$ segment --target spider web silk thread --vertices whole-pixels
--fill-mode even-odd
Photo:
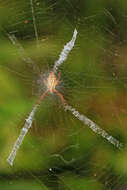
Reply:
[[[34,72],[35,72],[39,73],[39,69],[36,65],[34,61],[28,56],[23,47],[17,39],[15,35],[13,34],[11,34],[7,33],[7,35],[11,42],[16,48],[17,46],[18,52],[22,60],[28,64],[32,65]]]
[[[120,149],[124,148],[123,147],[123,144],[117,140],[117,139],[110,135],[104,130],[101,128],[94,122],[88,118],[84,115],[80,114],[75,108],[71,108],[73,107],[67,104],[65,104],[64,109],[65,107],[65,111],[69,111],[77,118],[90,128],[93,132],[100,135],[116,147]]]
[[[77,36],[77,32],[78,34],[77,29],[75,29],[73,35],[72,39],[70,39],[72,40],[68,42],[64,47],[59,56],[59,58],[55,63],[53,69],[54,73],[57,73],[58,68],[60,67],[63,62],[67,59],[68,55],[72,49],[74,47]]]
[[[30,0],[31,8],[32,16],[34,29],[36,41],[37,47],[39,47],[39,39],[37,27],[35,14],[33,2],[33,0]]]
[[[16,154],[21,145],[23,141],[25,136],[30,128],[31,128],[34,117],[35,114],[39,105],[40,104],[35,104],[31,112],[26,120],[26,121],[23,128],[22,128],[20,133],[15,143],[14,144],[13,148],[7,159],[7,162],[12,166],[13,166],[14,160],[16,156]]]

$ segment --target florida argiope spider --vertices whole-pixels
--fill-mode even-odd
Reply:
[[[42,81],[46,87],[46,89],[42,95],[41,96],[38,102],[39,105],[47,94],[49,91],[51,94],[55,93],[59,96],[63,104],[65,104],[65,101],[62,94],[57,90],[56,89],[56,88],[60,81],[60,71],[58,74],[58,78],[56,78],[56,76],[54,72],[52,71],[51,71],[46,79],[44,78],[43,77],[41,73],[40,76],[42,80]]]

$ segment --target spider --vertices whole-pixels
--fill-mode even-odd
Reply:
[[[58,79],[56,76],[54,72],[52,71],[51,71],[48,76],[47,79],[43,78],[43,77],[40,73],[40,76],[42,80],[42,81],[46,87],[47,88],[44,93],[43,92],[38,102],[39,105],[47,94],[49,91],[51,94],[55,93],[59,96],[64,106],[66,102],[65,101],[62,94],[56,90],[56,87],[59,83],[60,79],[60,75],[61,75],[59,71],[58,75]]]

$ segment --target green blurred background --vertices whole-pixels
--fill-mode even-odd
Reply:
[[[0,0],[0,106],[0,189],[9,190],[23,190],[27,189],[36,190],[58,190],[67,190],[71,189],[78,190],[125,190],[127,187],[127,152],[126,148],[127,128],[127,4],[126,0],[38,0],[33,0],[33,5],[39,39],[39,47],[37,47],[33,22],[31,7],[31,1],[20,0],[8,0],[4,1]],[[63,107],[59,98],[55,95],[49,95],[45,98],[36,114],[32,127],[25,138],[21,147],[17,154],[13,167],[10,167],[6,160],[20,131],[24,124],[25,120],[44,89],[36,70],[36,66],[43,73],[47,74],[51,70],[63,47],[72,37],[74,28],[77,28],[78,34],[75,46],[69,55],[67,61],[60,67],[61,77],[61,82],[58,89],[63,95],[67,102],[95,122],[113,136],[120,140],[124,145],[124,150],[118,150],[101,137],[95,134],[69,113],[64,111]],[[9,39],[7,34],[14,34],[24,48],[27,54],[35,62],[34,66],[23,61],[17,47],[13,45]]]

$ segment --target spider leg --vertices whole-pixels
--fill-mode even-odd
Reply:
[[[42,80],[43,80],[43,76],[41,72],[40,71],[39,75]]]
[[[60,73],[59,71],[57,80],[57,84],[58,86],[61,76],[61,72]]]
[[[60,98],[63,104],[67,103],[66,102],[62,94],[60,93],[55,89],[54,91]]]
[[[48,91],[47,89],[41,96],[38,102],[39,105],[47,94],[48,92]]]
[[[61,72],[59,72],[58,75],[58,81],[60,81],[61,76]]]
[[[39,73],[39,75],[45,85],[46,85],[46,81],[43,77],[42,73]]]

